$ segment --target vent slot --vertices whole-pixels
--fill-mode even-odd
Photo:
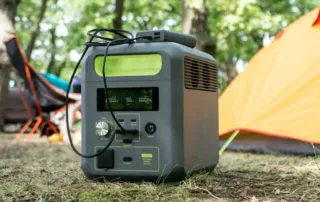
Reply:
[[[197,58],[193,56],[185,56],[184,59],[184,85],[186,89],[189,89],[205,91],[210,91],[217,92],[217,68],[215,63],[213,62],[208,62],[204,60]]]
[[[192,66],[191,64],[192,70],[191,68],[192,72],[191,74],[194,75],[191,78],[191,82],[193,87],[196,88],[198,86],[199,82],[199,70],[198,65],[196,61],[192,61]]]

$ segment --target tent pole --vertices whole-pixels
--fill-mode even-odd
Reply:
[[[219,152],[220,157],[225,150],[231,143],[236,136],[238,135],[239,131],[240,130],[237,130],[233,132],[233,133],[223,145]]]

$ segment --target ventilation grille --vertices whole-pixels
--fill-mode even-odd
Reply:
[[[205,61],[194,57],[186,56],[184,58],[184,85],[186,89],[191,89],[203,91],[210,91],[217,92],[217,68],[215,63]]]

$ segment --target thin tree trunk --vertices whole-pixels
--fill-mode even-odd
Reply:
[[[14,22],[14,18],[16,13],[17,7],[20,2],[20,0],[0,0],[0,42],[0,96],[0,131],[2,131],[4,126],[4,116],[5,112],[4,111],[8,95],[8,86],[10,67],[11,66],[8,58],[6,52],[5,47],[2,41],[6,39],[11,36],[9,34],[14,32],[14,27],[13,29]]]
[[[47,7],[47,4],[48,0],[42,0],[41,9],[40,7],[40,12],[37,19],[37,23],[35,24],[31,34],[30,40],[27,47],[26,54],[27,59],[30,60],[32,52],[33,51],[37,36],[38,36],[40,29],[40,24],[42,21],[44,17],[45,12]]]
[[[0,94],[1,92],[0,101],[0,132],[2,132],[4,127],[5,119],[4,121],[5,115],[6,102],[8,97],[8,91],[9,75],[10,69],[8,65],[9,64],[2,65],[4,64],[0,65]]]
[[[251,35],[254,41],[258,46],[258,50],[262,48],[263,46],[263,40],[264,36],[259,34],[257,31],[255,31],[251,33]]]
[[[195,4],[191,4],[195,1],[189,0],[182,0],[182,8],[183,12],[182,17],[182,27],[183,33],[192,35],[196,36],[197,40],[197,44],[196,48],[209,54],[215,57],[216,55],[216,41],[211,38],[210,34],[210,30],[208,26],[208,9],[206,5],[206,0],[200,0]],[[233,80],[237,73],[234,62],[233,63],[232,57],[229,57],[226,63],[220,66],[219,70],[220,68],[225,74],[224,78],[227,84],[227,85]]]
[[[59,66],[57,69],[56,74],[56,76],[60,77],[63,69],[63,67],[64,69],[67,61],[66,58]]]
[[[229,56],[227,61],[225,65],[225,72],[227,84],[228,85],[230,84],[237,74],[237,70],[236,69],[235,64],[232,59],[232,56]]]
[[[116,15],[113,21],[113,25],[114,29],[122,29],[122,18],[124,6],[124,0],[116,0],[115,15]]]
[[[182,11],[183,9],[182,18],[182,27],[183,33],[188,34],[194,35],[197,39],[197,43],[196,47],[197,49],[205,52],[213,56],[217,55],[216,54],[216,41],[213,40],[210,35],[210,30],[208,26],[208,9],[206,5],[206,0],[199,0],[199,2],[195,4],[191,4],[195,1],[191,0],[182,0]]]
[[[113,21],[113,27],[116,29],[122,29],[122,19],[124,4],[124,0],[116,0],[115,15],[116,13],[116,15]]]
[[[47,72],[50,73],[54,72],[55,62],[55,58],[57,50],[56,43],[56,37],[55,32],[56,28],[55,27],[51,29],[50,28],[51,40],[51,57],[49,63],[47,67]]]

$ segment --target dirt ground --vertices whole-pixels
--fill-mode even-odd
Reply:
[[[80,169],[80,158],[74,154],[69,145],[53,144],[47,143],[46,139],[35,137],[30,143],[23,143],[11,144],[13,135],[0,135],[0,200],[7,201],[233,201],[237,202],[244,201],[256,202],[261,201],[320,201],[320,162],[320,158],[312,157],[283,156],[227,152],[223,154],[217,167],[213,173],[203,173],[189,178],[177,185],[170,185],[166,184],[156,185],[149,183],[136,184],[132,183],[98,183],[87,180]]]

